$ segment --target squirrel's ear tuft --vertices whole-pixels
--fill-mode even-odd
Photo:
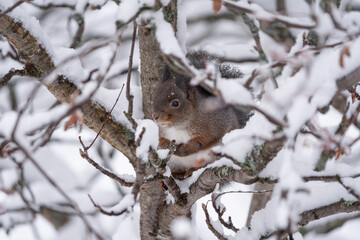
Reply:
[[[167,65],[165,65],[163,75],[160,81],[160,82],[164,82],[170,79],[171,77],[171,71],[169,66]]]

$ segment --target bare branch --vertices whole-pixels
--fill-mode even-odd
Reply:
[[[89,156],[87,150],[88,150],[87,148],[82,141],[80,136],[79,135],[79,140],[83,148],[83,150],[79,149],[80,155],[83,158],[88,161],[88,162],[102,173],[107,176],[116,181],[123,186],[129,187],[133,186],[134,182],[129,182],[119,176],[114,173],[110,172],[110,171],[105,169],[102,167],[92,159]]]
[[[211,221],[209,214],[207,210],[207,204],[202,204],[202,208],[205,214],[206,220],[205,220],[209,229],[218,239],[222,240],[226,240],[226,238],[224,238],[222,234],[218,232],[212,224]]]
[[[359,81],[360,77],[360,66],[353,71],[347,75],[339,79],[338,79],[336,83],[339,91],[340,91],[351,88],[354,85]]]
[[[10,71],[1,78],[0,79],[0,88],[1,88],[7,84],[11,79],[14,76],[26,76],[27,74],[26,70],[24,69],[11,69]]]
[[[1,17],[0,34],[4,35],[18,50],[21,56],[28,62],[32,64],[37,72],[40,79],[55,69],[54,64],[49,55],[43,47],[31,33],[23,27],[21,23],[15,21],[10,17],[6,15]],[[130,144],[134,137],[133,133],[129,129],[110,118],[100,135],[107,141],[117,149],[124,153],[128,158],[134,167],[136,166],[135,147],[134,145]],[[103,123],[103,119],[107,119],[108,113],[100,104],[90,101],[81,108],[84,116],[84,123],[98,133]],[[71,94],[78,88],[64,76],[60,76],[50,83],[48,82],[42,82],[56,98],[61,102],[69,101]],[[97,49],[100,45],[102,46],[114,41],[112,37],[111,39],[96,45],[96,46],[91,49]],[[30,48],[26,46],[32,46]]]
[[[32,1],[30,0],[19,0],[10,7],[9,8],[4,10],[5,11],[0,12],[0,18],[5,15],[9,13],[13,10],[20,5],[25,2]]]
[[[127,80],[126,95],[128,102],[128,111],[123,113],[125,114],[125,115],[132,125],[133,129],[136,129],[137,125],[135,121],[132,116],[133,114],[133,100],[134,96],[130,94],[130,84],[131,76],[132,70],[131,72],[133,61],[133,57],[135,42],[136,37],[137,25],[136,21],[134,21],[133,24],[133,30],[131,46],[129,59],[128,70]]]
[[[70,46],[70,48],[76,48],[79,44],[81,41],[82,36],[84,31],[85,25],[84,19],[83,15],[79,13],[75,13],[72,17],[76,22],[78,24],[78,28],[73,38],[73,40]]]
[[[309,222],[313,221],[329,216],[341,213],[347,213],[357,211],[359,211],[360,207],[360,202],[348,202],[344,200],[340,200],[340,201],[324,206],[310,210],[306,211],[301,214],[301,219],[298,224],[301,226],[306,226]]]
[[[235,227],[233,223],[232,222],[231,217],[228,218],[228,221],[226,221],[222,218],[224,213],[225,213],[226,209],[225,206],[222,210],[219,206],[218,207],[216,203],[219,196],[219,195],[212,194],[211,197],[212,201],[212,205],[214,209],[218,216],[218,218],[221,224],[225,227],[235,232],[236,233],[239,229]]]
[[[356,193],[356,191],[352,188],[346,185],[345,185],[340,176],[339,175],[337,179],[340,184],[353,196],[359,201],[360,201],[360,195]]]
[[[66,4],[66,3],[59,4],[49,3],[46,5],[42,5],[34,3],[29,3],[32,5],[44,10],[49,9],[54,7],[57,8],[69,8],[73,10],[75,9],[75,5]]]
[[[103,129],[106,123],[109,119],[113,110],[118,102],[119,99],[123,90],[124,86],[124,84],[123,84],[118,95],[116,100],[107,116],[107,118],[106,118],[101,126],[99,131],[96,136],[88,147],[86,147],[86,150],[90,149],[95,142],[98,137]]]
[[[30,154],[17,140],[13,138],[11,141],[15,144],[16,144],[26,157],[35,167],[45,178],[64,198],[68,201],[72,208],[76,211],[77,215],[81,218],[88,230],[92,233],[98,238],[96,239],[102,240],[103,238],[91,225],[80,209],[79,207],[65,192],[46,172],[35,160]]]
[[[307,226],[302,229],[301,232],[304,235],[308,234],[306,233],[315,232],[319,234],[326,233],[327,233],[338,228],[343,226],[348,221],[360,218],[360,214],[356,214],[354,215],[348,216],[334,219],[332,220],[327,221],[325,224],[317,225],[316,225],[312,227],[307,227]]]
[[[95,207],[102,213],[109,216],[119,216],[128,211],[127,210],[126,208],[119,212],[109,211],[106,210],[101,207],[100,205],[96,204],[89,194],[88,195],[89,199],[90,199],[94,206]]]

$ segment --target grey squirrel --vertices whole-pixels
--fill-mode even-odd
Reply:
[[[211,147],[219,144],[223,136],[232,130],[244,127],[251,114],[237,110],[228,105],[223,105],[219,104],[220,100],[199,86],[191,86],[189,77],[180,74],[176,74],[171,77],[169,67],[166,67],[164,76],[155,89],[152,101],[152,116],[159,128],[159,148],[164,149],[168,148],[171,141],[175,140],[176,148],[167,165],[175,172],[184,172],[190,169],[197,169],[214,160],[214,158],[210,152]],[[187,58],[192,65],[198,69],[205,68],[206,62],[219,60],[217,56],[200,51],[188,55]],[[240,78],[242,74],[238,69],[226,64],[219,64],[219,71],[223,78]]]

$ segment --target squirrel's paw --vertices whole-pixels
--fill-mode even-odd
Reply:
[[[189,156],[187,155],[193,154],[201,150],[202,145],[200,142],[196,141],[191,141],[185,144],[180,144],[176,146],[176,152],[175,150],[174,154],[181,157]]]
[[[158,148],[161,149],[165,149],[169,148],[170,142],[171,141],[165,138],[161,137],[159,139],[159,143]]]

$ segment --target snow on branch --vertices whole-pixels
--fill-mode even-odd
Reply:
[[[48,42],[42,38],[37,38],[44,35],[39,29],[36,36],[27,30],[28,25],[17,24],[18,19],[6,15],[1,17],[0,34],[4,35],[17,49],[26,60],[29,63],[31,63],[35,70],[40,76],[44,77],[55,69],[54,63],[51,56],[52,52],[48,53],[49,45],[45,49],[43,42]],[[135,148],[129,147],[128,142],[133,139],[133,135],[130,130],[115,121],[111,118],[105,126],[101,136],[114,146],[116,148],[122,151],[131,161],[135,161]],[[105,108],[98,103],[89,100],[85,105],[82,106],[82,111],[84,115],[84,123],[98,133],[103,123],[103,119],[105,119],[108,114]],[[53,82],[49,83],[43,82],[52,94],[61,102],[66,102],[70,100],[71,94],[75,92],[77,88],[66,76],[58,76]],[[26,18],[26,13],[23,14],[21,19]]]
[[[299,19],[291,17],[278,15],[279,14],[273,14],[265,10],[260,6],[256,4],[253,3],[251,4],[247,2],[243,1],[239,1],[235,2],[226,0],[224,0],[223,5],[236,12],[243,12],[248,13],[254,16],[256,19],[270,22],[274,22],[277,21],[282,23],[289,27],[308,29],[314,28],[316,25],[313,21],[308,18]]]

